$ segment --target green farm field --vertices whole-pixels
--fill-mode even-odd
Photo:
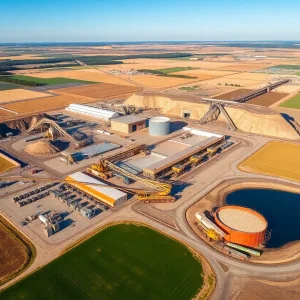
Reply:
[[[281,104],[279,105],[282,107],[291,108],[300,109],[300,94],[297,95],[292,98]]]
[[[158,71],[159,71],[166,74],[178,72],[187,71],[196,69],[198,68],[188,67],[175,67],[171,68],[168,68],[155,70]]]
[[[185,246],[147,227],[128,224],[120,224],[108,227],[66,253],[62,256],[0,293],[0,298],[5,300],[14,299],[32,300],[43,299],[90,299],[113,300],[138,300],[142,299],[153,300],[167,299],[174,300],[190,300],[199,292],[203,284],[202,265]]]
[[[22,87],[19,85],[13,84],[2,82],[0,82],[0,91],[6,90],[19,89]]]
[[[55,85],[62,84],[75,83],[92,84],[97,82],[79,80],[67,78],[60,77],[54,78],[40,78],[21,75],[16,75],[3,78],[5,77],[0,78],[0,80],[6,81],[6,82],[18,84],[27,86],[42,85]]]

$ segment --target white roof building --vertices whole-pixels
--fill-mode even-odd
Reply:
[[[108,121],[113,118],[118,118],[119,116],[119,114],[118,113],[113,111],[105,110],[98,108],[85,105],[77,104],[70,104],[69,107],[66,108],[67,111],[69,111],[90,116],[96,118],[102,119]]]

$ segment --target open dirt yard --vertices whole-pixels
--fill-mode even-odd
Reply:
[[[242,171],[261,174],[280,177],[296,181],[300,181],[300,144],[292,143],[288,142],[272,141],[267,144],[258,151],[253,155],[241,163],[239,167]]]
[[[5,103],[15,101],[30,99],[52,96],[46,93],[39,92],[23,89],[14,89],[12,90],[6,90],[0,91],[0,103]]]
[[[88,85],[77,87],[64,88],[55,90],[56,93],[63,94],[71,94],[98,99],[102,99],[129,93],[133,93],[139,90],[141,90],[140,89],[134,86],[128,86],[113,84],[105,83],[102,83],[98,84]]]
[[[238,294],[234,299],[239,300],[253,300],[251,299],[260,300],[284,300],[288,299],[291,300],[295,300],[300,299],[300,278],[291,281],[283,282],[273,282],[261,280],[255,280],[243,279],[239,278],[237,284],[239,287],[242,283],[243,285],[241,290]]]
[[[15,276],[25,268],[30,262],[33,257],[33,250],[29,244],[24,240],[19,235],[1,216],[0,218],[0,267],[0,285],[6,282],[10,279]]]
[[[300,91],[300,86],[298,85],[283,85],[279,87],[273,90],[273,91],[277,92],[286,93],[294,93]]]
[[[132,77],[132,81],[136,82],[141,85],[142,85],[147,88],[166,88],[189,83],[198,81],[198,79],[190,79],[176,78],[160,76],[150,75],[140,75]]]
[[[90,69],[86,69],[82,70],[64,70],[54,71],[42,72],[30,74],[30,76],[34,77],[43,78],[52,78],[61,77],[74,79],[88,81],[99,82],[110,83],[114,84],[127,85],[131,86],[132,84],[127,81],[120,78],[116,76],[105,73],[100,70]]]
[[[220,77],[205,81],[203,82],[210,85],[214,85],[216,86],[220,85],[241,87],[252,88],[257,88],[262,87],[262,84],[267,83],[265,80],[260,80],[262,81],[250,79],[239,79],[237,75],[236,78],[232,78],[229,76],[223,76],[225,77]]]
[[[18,117],[24,115],[33,114],[39,112],[43,112],[60,108],[68,107],[67,106],[72,103],[86,103],[95,102],[96,100],[91,98],[73,95],[60,95],[58,96],[50,97],[24,101],[3,105],[4,108],[14,111],[18,113]]]

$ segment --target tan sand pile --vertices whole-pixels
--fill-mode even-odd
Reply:
[[[245,105],[245,107],[249,107],[249,109],[245,109],[231,106],[225,108],[227,112],[238,129],[247,132],[269,136],[290,139],[294,140],[299,139],[299,135],[289,123],[278,113],[267,108],[259,109],[250,109],[254,106],[249,105]],[[125,105],[134,105],[139,107],[154,108],[159,108],[163,114],[176,116],[181,118],[183,109],[191,112],[191,119],[200,120],[209,109],[209,105],[204,103],[196,103],[183,100],[173,100],[169,96],[145,94],[134,94],[125,101]],[[221,113],[218,120],[226,122],[226,118]]]
[[[37,141],[37,142],[27,145],[23,150],[32,155],[38,156],[42,156],[51,155],[55,154],[59,152],[59,149],[51,144],[51,142],[47,141]]]

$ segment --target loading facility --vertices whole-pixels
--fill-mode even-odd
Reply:
[[[163,175],[172,169],[173,166],[183,164],[189,160],[193,156],[199,156],[206,153],[209,148],[217,147],[218,145],[222,144],[225,139],[225,136],[215,137],[217,136],[212,136],[200,142],[185,149],[158,162],[151,165],[143,170],[143,175],[149,178],[154,179],[158,177]]]

